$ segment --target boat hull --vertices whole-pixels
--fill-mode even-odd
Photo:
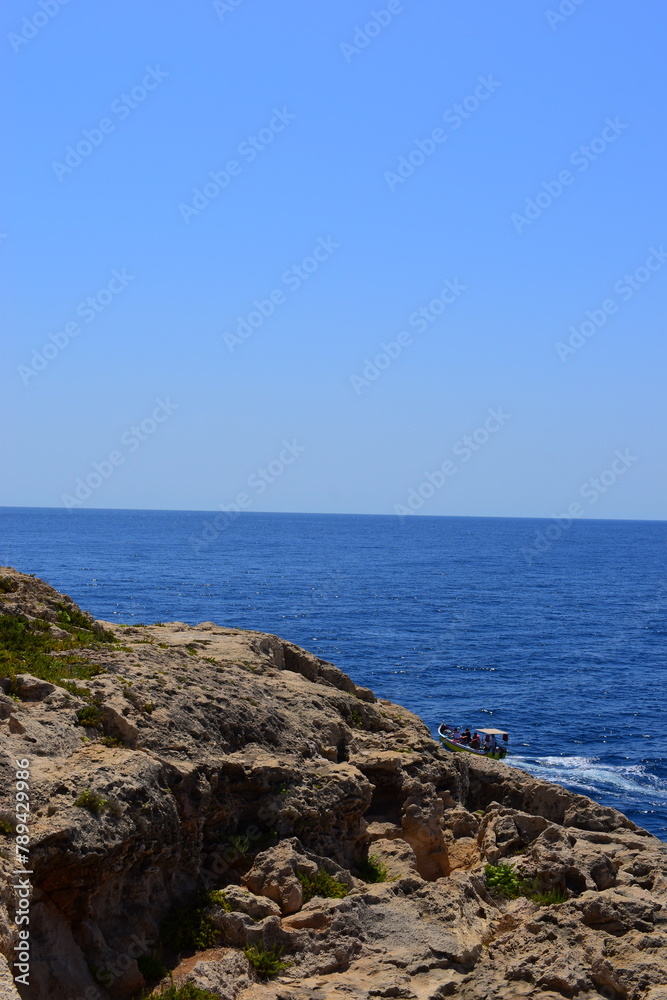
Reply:
[[[490,753],[479,751],[465,745],[453,741],[439,732],[439,737],[440,741],[446,748],[452,752],[461,753],[461,752],[470,754],[487,759],[494,759],[499,760],[506,756],[507,751],[502,748]]]

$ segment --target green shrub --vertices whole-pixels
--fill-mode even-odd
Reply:
[[[145,993],[141,996],[147,1000],[179,1000],[219,1000],[219,995],[199,987],[192,983],[186,983],[178,988],[172,981],[171,986],[165,987],[158,992]]]
[[[76,629],[92,632],[97,641],[107,643],[116,642],[116,637],[111,631],[100,628],[95,628],[92,621],[84,614],[79,610],[60,603],[55,606],[58,610],[57,619],[59,626],[69,631]]]
[[[526,893],[529,899],[541,906],[550,905],[556,905],[566,902],[568,898],[567,893],[557,888],[553,888],[549,890],[542,890],[537,887]]]
[[[82,726],[101,729],[103,727],[104,717],[100,701],[96,699],[92,703],[78,710],[76,714],[77,720],[77,724]]]
[[[375,855],[370,855],[366,858],[357,858],[354,863],[354,870],[363,881],[373,884],[388,881],[388,870],[385,864]]]
[[[176,953],[204,950],[214,945],[218,938],[218,933],[207,911],[210,901],[207,893],[199,893],[193,902],[183,907],[174,908],[161,925],[160,934],[160,940],[168,949]]]
[[[248,836],[244,835],[234,835],[229,840],[229,845],[236,853],[240,858],[245,859],[248,855],[251,849],[251,842]]]
[[[104,746],[112,748],[116,747],[125,748],[129,746],[122,738],[113,736],[104,736],[98,741]]]
[[[304,903],[315,897],[336,898],[342,898],[347,895],[349,891],[348,886],[331,876],[324,868],[320,867],[317,874],[312,877],[302,873],[297,873],[297,876],[302,886]]]
[[[18,582],[8,577],[4,576],[0,576],[0,593],[10,593],[18,591]]]
[[[209,893],[209,900],[211,904],[219,906],[227,912],[232,912],[233,908],[231,903],[227,899],[223,891],[219,890],[214,890]]]
[[[484,869],[486,884],[493,893],[505,898],[512,899],[524,896],[539,905],[553,905],[562,903],[567,901],[567,893],[557,888],[545,889],[541,887],[539,879],[528,880],[524,878],[509,865],[501,862],[497,865],[486,864]]]
[[[89,790],[84,790],[75,801],[73,805],[87,809],[94,814],[98,814],[108,807],[109,803],[106,799]]]
[[[102,672],[103,668],[78,655],[73,651],[99,648],[101,640],[98,634],[70,627],[66,637],[51,635],[51,623],[44,619],[29,619],[22,615],[0,615],[0,676],[13,678],[19,673],[27,672],[38,678],[59,684],[65,679],[76,678],[89,678]]]
[[[255,946],[250,946],[243,949],[244,953],[252,967],[253,967],[260,977],[265,979],[274,976],[288,968],[293,963],[282,961],[281,956],[283,951],[283,947],[275,947],[267,950],[262,944]]]
[[[154,711],[156,707],[154,702],[145,702],[141,707],[141,711],[146,714],[150,714]]]
[[[524,894],[522,890],[523,881],[514,869],[509,865],[501,862],[497,865],[486,864],[484,870],[486,884],[495,894],[509,899],[516,898]]]
[[[60,686],[76,697],[87,699],[91,697],[91,693],[89,689],[83,687],[78,685],[73,681],[62,681]]]
[[[364,719],[362,715],[357,708],[352,708],[349,713],[349,718],[351,726],[358,729],[365,729]]]
[[[7,815],[0,816],[0,835],[10,836],[14,834],[15,830],[15,820]]]

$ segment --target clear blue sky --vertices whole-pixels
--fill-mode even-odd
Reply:
[[[5,136],[13,140],[5,161],[0,246],[5,265],[3,375],[3,505],[59,506],[78,489],[85,507],[215,509],[245,493],[245,510],[390,513],[416,495],[437,468],[418,513],[551,517],[579,500],[589,517],[665,518],[664,390],[667,211],[665,200],[664,4],[590,1],[557,5],[533,1],[444,3],[427,0],[318,3],[260,0],[143,5],[122,1],[9,0],[2,13]],[[236,330],[257,299],[268,314],[244,340]],[[606,472],[602,489],[585,485]]]

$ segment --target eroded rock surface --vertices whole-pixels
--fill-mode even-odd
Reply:
[[[101,672],[84,679],[32,676],[28,652],[12,680],[0,681],[1,812],[11,814],[15,759],[31,759],[31,986],[18,988],[23,1000],[124,1000],[160,978],[159,961],[171,966],[176,982],[192,981],[224,1000],[365,1000],[372,997],[477,1000],[576,998],[580,1000],[667,1000],[667,847],[617,812],[499,762],[446,753],[417,717],[359,687],[336,667],[277,637],[207,624],[128,627],[93,622],[68,599],[38,580],[1,568],[0,613],[59,640],[71,636],[70,620],[92,641],[75,653]],[[526,881],[559,894],[563,902],[540,906],[524,896],[510,900],[491,895],[483,873],[486,863],[512,865]],[[0,951],[11,963],[17,932],[11,876],[15,863],[11,835],[0,837]],[[208,927],[197,948],[174,944],[174,928],[182,930],[198,906]],[[274,978],[262,979],[251,956],[268,952],[286,964]],[[7,966],[0,962],[0,997],[17,997]],[[339,895],[306,897],[317,878]],[[99,641],[112,628],[117,641]]]

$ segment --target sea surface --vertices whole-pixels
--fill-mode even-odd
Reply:
[[[442,720],[462,726],[506,728],[510,732],[511,763],[616,808],[667,841],[667,575],[664,570],[667,522],[579,520],[559,527],[551,520],[526,519],[241,513],[234,516],[202,512],[1,508],[1,562],[43,578],[100,618],[113,622],[206,621],[279,634],[337,664],[361,684],[419,714],[434,731]]]

